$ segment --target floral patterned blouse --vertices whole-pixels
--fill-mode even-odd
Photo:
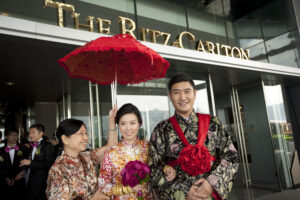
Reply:
[[[189,175],[178,166],[174,167],[176,171],[176,175],[175,179],[171,181],[167,181],[163,172],[163,169],[166,163],[177,159],[180,152],[184,146],[169,120],[165,120],[161,122],[155,127],[150,139],[148,164],[151,168],[151,175],[150,180],[153,190],[154,188],[160,200],[180,200],[185,199],[190,188],[197,179],[204,178],[210,183],[214,190],[214,193],[218,199],[226,199],[231,189],[234,177],[238,170],[239,162],[239,158],[238,153],[233,144],[229,135],[222,124],[217,117],[212,116],[210,121],[209,128],[204,145],[209,151],[211,156],[215,156],[216,160],[213,164],[210,171],[195,177]],[[197,143],[198,135],[198,118],[195,112],[192,112],[190,116],[187,120],[181,116],[175,113],[175,117],[177,120],[189,143],[193,145]]]
[[[112,147],[106,151],[104,157],[102,161],[102,165],[99,174],[99,186],[103,193],[108,196],[112,197],[112,199],[123,200],[130,200],[137,199],[137,194],[129,191],[129,194],[119,195],[114,194],[116,188],[124,187],[122,184],[122,180],[121,171],[129,161],[133,161],[138,160],[146,164],[148,160],[148,142],[142,140],[138,140],[133,144],[127,144],[123,139],[123,141]],[[144,199],[152,199],[152,197],[149,188],[149,184],[143,184],[143,189],[142,191]]]
[[[63,151],[61,156],[57,157],[56,161],[52,166],[49,172],[48,176],[46,193],[49,200],[57,200],[82,199],[87,200],[91,198],[98,188],[98,184],[96,168],[99,164],[99,160],[96,154],[96,150],[90,150],[92,151],[81,152],[77,158],[72,157]]]

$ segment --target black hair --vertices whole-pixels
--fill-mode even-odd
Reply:
[[[15,132],[16,133],[18,134],[19,131],[15,128],[11,128],[6,130],[5,129],[4,133],[6,137],[10,135],[10,134]]]
[[[124,104],[117,112],[115,119],[116,124],[120,124],[119,123],[120,118],[126,114],[132,113],[135,114],[138,120],[138,122],[141,126],[142,122],[142,120],[140,112],[138,108],[132,104],[130,103],[126,103],[128,104]]]
[[[31,125],[30,128],[30,129],[35,128],[39,131],[37,132],[43,132],[44,133],[45,132],[45,128],[43,124],[33,124],[35,125]]]
[[[61,122],[58,127],[56,131],[56,135],[59,142],[59,146],[62,147],[63,147],[63,143],[61,137],[63,135],[67,136],[68,137],[74,134],[80,129],[82,125],[84,125],[86,129],[86,126],[83,121],[77,119],[71,118],[70,119],[66,119]]]
[[[169,92],[171,92],[172,87],[175,83],[182,82],[190,82],[190,83],[194,90],[195,90],[195,84],[192,78],[184,74],[177,74],[175,75],[171,78],[171,79],[168,84],[168,88]]]

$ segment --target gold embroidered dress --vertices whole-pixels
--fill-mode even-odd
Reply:
[[[99,174],[99,186],[102,192],[106,195],[116,200],[133,200],[138,198],[137,193],[132,192],[128,185],[126,187],[122,185],[122,179],[121,172],[122,170],[128,162],[138,160],[146,164],[148,160],[148,142],[142,140],[138,140],[133,144],[129,144],[123,141],[112,147],[106,151],[104,157],[102,161],[102,165]],[[152,198],[149,188],[149,183],[143,185],[142,191],[144,200]]]

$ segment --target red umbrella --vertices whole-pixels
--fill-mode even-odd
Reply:
[[[81,78],[103,85],[114,83],[115,91],[116,96],[116,83],[123,84],[131,84],[164,77],[169,66],[169,62],[162,58],[158,53],[143,45],[133,37],[127,34],[120,34],[110,37],[101,37],[93,41],[86,43],[85,45],[74,50],[64,57],[59,60],[58,62],[68,73],[72,78]]]

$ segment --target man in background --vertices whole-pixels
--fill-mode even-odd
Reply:
[[[14,128],[7,130],[5,132],[6,145],[0,149],[0,153],[1,171],[3,174],[2,178],[3,188],[4,196],[8,197],[14,200],[23,199],[26,195],[25,179],[24,178],[25,171],[24,167],[20,167],[20,161],[28,157],[28,149],[18,143],[18,130]]]
[[[54,161],[55,157],[55,153],[53,145],[49,142],[43,139],[43,137],[45,130],[44,126],[41,124],[36,124],[31,126],[29,132],[30,148],[29,159],[22,160],[20,166],[27,166],[28,168],[26,174],[26,181],[29,194],[29,200],[46,200],[46,193],[45,195],[47,176],[48,176],[48,172]]]

